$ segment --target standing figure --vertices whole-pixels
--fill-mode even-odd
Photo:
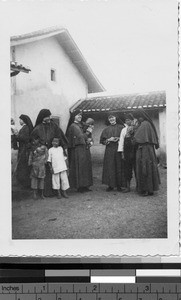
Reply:
[[[107,128],[104,129],[101,135],[100,139],[100,143],[101,143],[106,146],[104,157],[103,168],[102,179],[102,183],[108,185],[108,187],[105,191],[112,191],[116,186],[117,190],[122,191],[122,188],[125,187],[125,183],[123,171],[123,162],[121,156],[121,154],[117,151],[118,149],[118,143],[121,132],[123,128],[123,126],[119,124],[117,124],[116,117],[114,114],[112,114],[108,116],[108,120],[110,124]]]
[[[148,121],[144,118],[140,118],[140,125],[137,129],[134,136],[135,142],[137,146],[136,157],[136,171],[137,187],[138,193],[144,196],[153,195],[153,192],[159,190],[160,179],[157,164],[157,160],[155,152],[155,148],[158,149],[159,145],[158,139],[155,127],[152,123]]]
[[[88,170],[91,170],[91,177],[93,177],[92,174],[92,166],[91,153],[90,149],[93,145],[94,143],[93,139],[92,134],[94,127],[94,119],[90,118],[88,118],[85,122],[84,127],[83,125],[83,130],[86,134],[86,153],[87,159],[86,157],[87,165]],[[92,180],[93,182],[93,179]]]
[[[55,122],[50,118],[51,114],[50,110],[48,109],[42,109],[39,113],[36,120],[35,127],[31,135],[32,140],[33,139],[39,139],[42,145],[45,145],[48,149],[52,146],[52,142],[54,138],[58,138],[60,139],[60,143],[65,152],[66,151],[67,145],[67,140],[63,132]],[[52,178],[50,169],[48,163],[46,166],[46,175],[45,180],[44,195],[47,197],[53,196],[52,183]]]
[[[29,188],[30,186],[30,169],[28,163],[29,156],[30,150],[30,135],[33,129],[33,127],[32,123],[30,119],[27,115],[22,114],[19,118],[20,120],[20,125],[22,126],[18,133],[15,133],[17,141],[18,141],[19,145],[18,155],[17,168],[17,179],[20,184],[25,188]]]
[[[57,191],[57,198],[60,199],[61,197],[61,191],[63,196],[63,197],[68,198],[66,191],[69,187],[69,183],[67,173],[67,166],[65,160],[66,162],[67,157],[64,156],[63,148],[59,145],[60,142],[58,138],[54,138],[52,142],[53,147],[49,149],[48,154],[49,152],[48,158],[48,162],[50,165],[50,167],[52,175],[52,183],[53,189]]]
[[[133,142],[134,132],[134,128],[132,124],[132,120],[131,116],[127,115],[125,119],[125,126],[121,132],[120,138],[118,146],[118,152],[121,152],[122,158],[124,161],[124,174],[126,182],[126,189],[122,192],[130,192],[130,184],[132,177],[133,173],[133,169],[135,169],[135,163],[134,146]]]
[[[16,136],[18,135],[18,131],[15,125],[15,122],[13,118],[11,118],[11,149],[17,150],[18,148]]]
[[[12,184],[15,177],[15,173],[17,165],[18,148],[18,143],[16,137],[18,133],[18,131],[15,125],[15,122],[13,118],[11,118],[11,164],[12,180]]]
[[[41,144],[39,141],[40,140],[35,140],[33,141],[32,142],[32,148],[30,152],[29,160],[29,164],[31,167],[31,171],[30,175],[31,181],[31,187],[33,190],[33,196],[36,201],[38,195],[37,193],[39,189],[41,193],[41,198],[44,199],[44,192],[43,194],[44,188],[44,179],[46,174],[46,170],[45,165],[47,163],[48,155],[48,150],[46,146]]]
[[[87,132],[88,137],[86,141],[87,147],[88,148],[90,148],[94,143],[92,136],[92,132],[94,128],[94,119],[90,118],[88,118],[85,122],[83,128],[84,132]]]
[[[90,133],[89,131],[84,132],[83,127],[81,122],[82,120],[82,114],[76,111],[73,117],[72,115],[73,123],[68,126],[67,133],[68,143],[69,165],[69,175],[70,187],[77,189],[78,192],[85,192],[90,191],[89,187],[93,185],[92,166],[91,160],[90,147],[87,148],[87,140]]]

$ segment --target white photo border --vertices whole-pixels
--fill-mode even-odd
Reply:
[[[175,1],[172,12],[173,14],[173,21],[175,25],[175,31],[172,38],[173,47],[169,59],[173,59],[173,69],[168,71],[167,81],[165,82],[166,98],[166,110],[167,156],[167,200],[168,238],[164,239],[116,239],[66,240],[12,240],[11,235],[12,227],[11,180],[11,171],[10,160],[11,162],[9,125],[10,115],[10,80],[9,76],[10,48],[10,36],[8,28],[6,27],[7,22],[2,23],[1,30],[1,39],[0,56],[1,66],[0,70],[1,94],[1,120],[0,133],[1,170],[0,181],[1,185],[0,208],[0,256],[27,256],[29,257],[34,256],[51,257],[55,256],[68,257],[107,257],[134,256],[155,256],[159,255],[164,256],[175,255],[179,255],[179,159],[179,130],[178,126],[179,122],[178,85],[178,35],[177,31],[178,25],[178,20],[177,1]],[[165,1],[166,6],[168,2],[174,1]],[[8,17],[4,16],[3,21]],[[1,3],[2,6],[7,3]]]

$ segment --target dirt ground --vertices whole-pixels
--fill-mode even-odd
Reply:
[[[167,238],[167,200],[166,169],[159,167],[161,181],[160,190],[154,196],[142,197],[135,192],[135,182],[133,178],[131,192],[125,194],[117,191],[109,192],[105,192],[106,186],[101,184],[101,179],[102,165],[93,166],[94,180],[94,185],[91,192],[81,194],[74,191],[69,191],[69,199],[62,198],[58,201],[57,197],[33,200],[31,191],[25,191],[16,189],[13,193],[12,202],[12,239],[94,239],[104,239],[141,238]]]

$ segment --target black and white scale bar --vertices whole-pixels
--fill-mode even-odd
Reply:
[[[146,282],[153,283],[181,283],[181,271],[178,269],[147,269],[143,270],[143,269],[138,270],[140,269],[136,270],[136,283],[148,283]]]
[[[79,277],[90,277],[90,270],[63,270],[65,269],[61,270],[56,270],[52,269],[54,270],[45,270],[45,277],[49,277],[53,276],[54,277],[58,276],[63,277],[61,276],[66,277],[73,277],[73,276],[77,277],[81,276]]]
[[[90,283],[90,277],[84,277],[78,276],[80,277],[70,276],[66,277],[60,276],[61,277],[56,276],[52,276],[50,277],[8,277],[0,278],[0,283],[47,283],[51,282],[64,283]]]
[[[136,281],[136,277],[134,276],[92,276],[91,279],[91,283],[135,283]]]
[[[135,269],[99,269],[95,270],[83,269],[43,269],[32,269],[0,269],[0,283],[46,283],[50,282],[65,283],[149,283],[181,283],[181,269]]]
[[[90,271],[88,270],[45,270],[45,282],[59,282],[76,283],[80,282],[83,283],[90,283]]]
[[[5,278],[0,278],[0,283],[44,283],[45,281],[45,277],[3,277]]]
[[[66,277],[56,277],[58,276],[54,277],[53,276],[49,277],[45,277],[45,282],[49,283],[49,282],[70,283],[90,283],[90,277],[70,277],[72,276]]]
[[[175,277],[180,277],[181,275],[181,270],[179,269],[137,269],[136,272],[135,276],[147,277],[145,276],[152,277],[156,276],[163,277],[161,276],[166,277],[166,276],[170,277],[174,276]]]
[[[136,276],[136,270],[134,269],[116,269],[118,270],[112,269],[98,269],[94,270],[90,270],[90,273],[91,277],[94,276],[112,276],[110,277],[115,276]]]
[[[55,262],[51,263],[54,258],[47,262],[48,263],[43,262],[40,258],[14,258],[8,257],[10,258],[0,258],[0,261],[5,261],[0,263],[0,269],[10,269],[21,270],[19,269],[26,270],[45,270],[43,271],[50,270],[88,270],[123,270],[144,270],[149,269],[156,270],[160,269],[161,270],[181,270],[181,263],[152,263],[154,262],[148,263],[135,263],[136,259],[135,257],[132,263],[119,263],[115,261],[117,263],[95,263],[93,258],[90,263],[85,262],[83,259],[79,259],[79,263],[75,263],[76,258],[66,260],[70,262],[65,263],[66,259],[62,260],[62,263],[57,263],[61,261],[61,259],[55,259]],[[29,261],[29,264],[24,262]],[[15,264],[16,259],[18,260]]]
[[[17,277],[21,278],[26,277],[32,278],[30,277],[39,277],[41,278],[45,277],[45,270],[23,269],[0,269],[0,280],[1,278],[12,277]]]
[[[158,277],[136,277],[136,283],[181,283],[181,277],[160,277],[156,276]]]

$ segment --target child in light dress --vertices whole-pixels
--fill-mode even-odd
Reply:
[[[66,191],[69,187],[69,183],[67,173],[67,168],[66,161],[67,157],[64,156],[64,152],[62,147],[60,146],[60,142],[58,138],[54,138],[52,142],[53,147],[49,149],[48,164],[49,162],[50,169],[52,173],[52,183],[53,189],[57,191],[57,198],[60,199],[61,197],[61,192],[63,196],[63,197],[68,198],[67,192]]]
[[[31,177],[31,187],[33,190],[33,198],[36,200],[38,197],[38,190],[40,190],[41,194],[41,198],[44,199],[44,193],[43,195],[44,187],[44,179],[46,175],[46,169],[45,164],[47,163],[48,155],[48,151],[47,147],[41,144],[40,141],[35,139],[35,140],[32,141],[32,147],[30,152],[29,161],[29,166],[31,166],[30,179]]]

